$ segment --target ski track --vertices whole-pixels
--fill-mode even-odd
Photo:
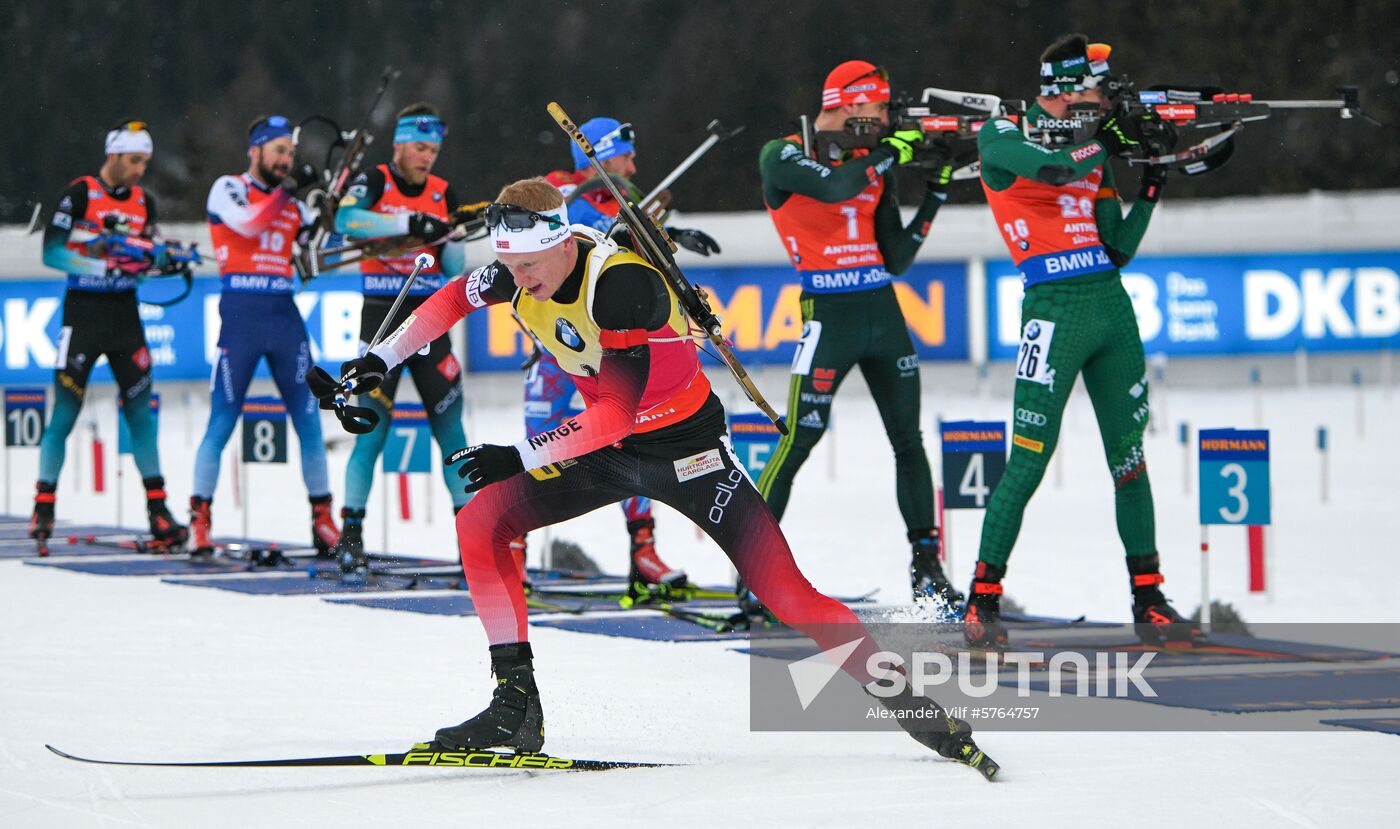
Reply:
[[[332,605],[314,597],[260,597],[160,584],[159,579],[88,576],[0,560],[0,826],[182,826],[400,825],[408,819],[454,821],[523,808],[531,823],[808,826],[934,819],[932,810],[998,824],[1093,825],[1150,807],[1155,822],[1245,827],[1379,825],[1393,821],[1391,789],[1400,770],[1400,738],[1370,732],[1125,734],[983,731],[978,741],[1005,769],[997,784],[926,752],[898,733],[818,734],[749,732],[747,662],[726,643],[654,643],[533,629],[551,752],[567,756],[688,763],[678,768],[567,774],[522,772],[457,773],[439,769],[176,769],[94,767],[53,757],[43,743],[95,758],[191,760],[398,750],[480,709],[491,690],[483,633],[477,621]],[[1400,559],[1386,554],[1400,530],[1393,500],[1400,487],[1400,452],[1388,429],[1400,405],[1377,390],[1368,398],[1369,439],[1354,435],[1354,389],[1265,389],[1265,420],[1273,432],[1274,527],[1269,596],[1246,594],[1243,530],[1212,530],[1212,589],[1252,621],[1312,621],[1325,602],[1328,620],[1395,622]],[[835,427],[799,477],[784,525],[803,569],[821,590],[849,594],[879,587],[878,601],[896,606],[907,593],[907,550],[893,496],[893,463],[872,401],[854,375],[836,403]],[[1060,452],[1029,510],[1007,581],[1007,593],[1033,613],[1127,620],[1127,589],[1113,522],[1112,494],[1087,398],[1078,390],[1067,411]],[[1172,420],[1147,437],[1168,595],[1187,613],[1198,603],[1199,563],[1195,489],[1184,495],[1177,425],[1252,427],[1252,391],[1153,389],[1159,407],[1168,398]],[[296,541],[308,532],[304,494],[294,465],[250,469],[253,533]],[[413,481],[415,523],[390,520],[391,548],[450,559],[456,555],[446,494],[437,475]],[[471,442],[518,439],[518,377],[469,377]],[[729,579],[728,562],[674,512],[658,509],[658,550],[702,583]],[[925,438],[938,470],[933,417],[1007,419],[1009,378],[992,378],[990,395],[940,393],[936,378],[925,383]],[[576,541],[609,572],[624,569],[626,550],[619,509],[611,506],[555,529],[552,536]],[[91,464],[75,438],[58,496],[60,518],[109,523],[115,516],[115,497],[85,492]],[[177,513],[189,486],[193,435],[182,431],[182,386],[169,384],[161,438],[165,470]],[[981,513],[953,514],[953,580],[964,586],[972,568]],[[1332,426],[1331,501],[1318,504],[1314,429]],[[36,453],[11,454],[11,513],[26,510]],[[240,531],[226,462],[215,511],[217,533]],[[372,497],[366,542],[380,547],[383,480]],[[884,618],[923,620],[931,611],[906,605],[875,611]],[[126,522],[139,504],[135,471],[125,462]],[[349,443],[331,453],[333,488],[340,490]],[[1359,573],[1345,605],[1335,604],[1336,584]],[[193,385],[191,422],[203,426],[202,390]],[[782,389],[784,376],[769,370],[757,378],[766,391]],[[112,436],[112,416],[98,411],[103,435]],[[538,531],[531,536],[533,561],[543,545]]]

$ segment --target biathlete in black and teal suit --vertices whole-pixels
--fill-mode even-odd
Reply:
[[[392,161],[359,174],[336,210],[335,230],[357,239],[408,236],[422,240],[423,246],[398,255],[360,261],[364,302],[361,315],[361,351],[367,347],[389,312],[419,252],[430,249],[436,262],[419,274],[387,330],[394,330],[449,278],[462,272],[465,264],[464,242],[445,240],[452,228],[450,218],[460,203],[449,182],[431,172],[448,129],[436,108],[420,101],[398,112],[394,136]],[[378,427],[357,437],[349,462],[338,556],[342,569],[349,571],[364,566],[363,523],[377,463],[391,429],[391,415],[399,383],[405,368],[412,376],[435,439],[445,455],[465,445],[461,367],[452,352],[450,338],[445,335],[434,340],[390,373],[378,388],[360,397],[359,404],[379,414]],[[442,468],[455,512],[470,498],[455,485],[454,469]]]
[[[55,519],[56,488],[65,458],[66,443],[85,399],[89,375],[101,356],[106,356],[119,388],[121,410],[132,439],[132,453],[145,485],[150,529],[156,543],[173,547],[185,542],[187,531],[168,511],[157,445],[157,419],[149,409],[152,391],[152,361],[138,310],[135,285],[142,274],[167,267],[168,262],[93,254],[88,245],[106,230],[151,240],[157,237],[155,196],[137,184],[153,155],[153,142],[144,122],[127,120],[107,132],[105,144],[106,159],[97,176],[79,176],[65,190],[44,233],[43,264],[68,275],[55,371],[55,403],[40,445],[39,471],[30,534],[42,544],[52,535]]]

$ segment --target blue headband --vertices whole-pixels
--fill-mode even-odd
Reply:
[[[440,144],[447,131],[447,126],[440,118],[430,115],[414,115],[402,117],[397,120],[393,141],[394,144],[417,142]]]
[[[267,118],[255,126],[249,136],[249,147],[256,147],[282,137],[292,137],[293,129],[289,120],[285,116],[275,115]]]

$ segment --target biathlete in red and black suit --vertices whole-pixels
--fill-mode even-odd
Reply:
[[[525,325],[571,375],[589,406],[559,427],[509,446],[479,445],[455,454],[469,491],[481,491],[456,517],[460,554],[475,608],[487,634],[497,687],[489,707],[475,718],[438,731],[434,743],[444,751],[504,747],[535,753],[543,746],[543,717],[528,638],[525,595],[508,543],[522,532],[566,520],[627,497],[642,495],[669,504],[705,530],[723,549],[751,589],[779,619],[811,637],[825,650],[859,641],[841,667],[866,688],[876,680],[868,660],[879,648],[848,607],[816,590],[800,572],[776,520],[729,447],[724,410],[701,368],[677,297],[652,265],[584,225],[570,227],[562,193],[538,177],[506,186],[486,215],[498,260],[450,282],[419,307],[395,333],[363,357],[342,365],[342,381],[359,393],[374,387],[392,368],[469,313],[493,304],[511,302]],[[906,691],[882,704],[902,708],[897,720],[920,742],[946,756],[965,760],[976,751],[966,724],[949,717],[931,701]]]

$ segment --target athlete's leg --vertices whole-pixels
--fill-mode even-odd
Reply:
[[[629,528],[636,526],[654,527],[654,520],[652,514],[652,500],[644,497],[631,497],[623,500],[620,504]]]
[[[108,329],[101,321],[86,321],[70,319],[68,311],[74,296],[70,293],[65,302],[64,324],[60,332],[54,382],[54,406],[40,444],[38,481],[42,485],[48,485],[50,494],[58,480],[66,455],[66,443],[84,401],[87,382],[93,365],[101,354],[102,346],[95,335]]]
[[[617,450],[609,447],[558,466],[524,472],[479,491],[457,514],[456,524],[463,569],[476,613],[480,616],[491,646],[527,641],[526,605],[520,571],[509,546],[512,540],[531,530],[564,521],[621,499],[636,479],[636,463]]]
[[[133,301],[129,315],[122,314],[121,335],[106,350],[110,366],[118,385],[122,401],[122,414],[127,424],[132,442],[133,458],[143,479],[161,477],[158,448],[157,417],[150,412],[150,402],[152,391],[151,358],[139,317]]]
[[[352,452],[347,464],[346,479],[345,508],[355,510],[365,510],[375,479],[375,469],[391,428],[392,406],[403,370],[401,366],[390,371],[379,387],[367,394],[358,395],[358,405],[368,408],[378,414],[379,420],[374,430],[356,436]]]
[[[1156,554],[1154,508],[1142,442],[1149,415],[1148,390],[1144,353],[1131,303],[1121,286],[1114,286],[1118,290],[1110,292],[1101,306],[1102,318],[1107,325],[1105,344],[1086,363],[1083,370],[1085,385],[1093,404],[1115,490],[1115,510],[1118,531],[1128,557],[1150,556]]]
[[[279,326],[280,338],[268,345],[267,357],[274,382],[286,406],[288,414],[299,440],[302,472],[308,494],[313,499],[323,498],[330,495],[325,447],[318,403],[306,383],[306,376],[311,366],[310,347],[304,324],[289,297],[287,304],[290,312],[286,324]],[[295,326],[291,324],[290,315],[296,315]]]
[[[577,389],[570,377],[547,352],[541,350],[539,358],[534,361],[525,374],[523,388],[523,409],[525,432],[527,436],[541,433],[559,427],[565,419],[580,411],[573,404]],[[522,533],[511,542],[518,568],[521,573],[525,573],[527,540]]]
[[[220,311],[223,322],[219,343],[219,351],[211,377],[210,392],[211,411],[205,434],[196,452],[192,497],[211,501],[218,482],[222,452],[239,419],[249,383],[262,355],[262,344],[253,336],[238,336],[230,328],[230,319],[237,317],[240,298],[226,295],[220,300]]]
[[[192,494],[211,501],[217,485],[223,451],[238,421],[249,384],[261,355],[252,343],[244,345],[221,346],[211,378],[211,412],[204,436],[196,452],[194,480]]]
[[[728,439],[718,428],[713,440],[704,445],[648,448],[641,455],[642,491],[655,500],[672,506],[702,528],[734,563],[744,583],[778,620],[803,632],[825,650],[845,644],[860,636],[866,637],[842,667],[864,686],[874,679],[866,667],[867,658],[879,648],[847,606],[817,591],[800,571],[777,520],[730,449]],[[715,469],[678,482],[675,459],[697,455],[702,452],[710,453]]]
[[[1026,505],[1040,483],[1057,443],[1063,411],[1086,354],[1091,352],[1096,342],[1092,316],[1093,294],[1084,287],[1051,284],[1033,285],[1023,301],[1021,342],[1018,350],[1017,373],[1014,392],[1012,445],[1006,471],[988,503],[980,541],[979,562],[1004,568],[1018,535]]]
[[[921,387],[917,356],[893,291],[881,289],[871,300],[886,307],[872,310],[872,339],[859,365],[876,404],[895,457],[897,502],[912,542],[934,529],[934,496],[931,471],[923,443],[920,425]]]
[[[442,458],[468,445],[462,419],[464,405],[460,365],[452,353],[450,339],[445,336],[431,342],[427,355],[416,355],[408,360],[408,367],[427,414],[428,421]],[[454,468],[444,464],[442,471],[444,482],[450,494],[454,510],[459,509],[472,497],[462,491],[463,485]]]
[[[803,335],[792,364],[786,421],[790,432],[780,440],[756,485],[772,512],[779,520],[784,514],[796,474],[824,433],[830,420],[832,401],[839,386],[854,363],[856,350],[850,342],[853,338],[864,339],[865,331],[853,332],[845,328],[840,319],[820,319],[824,307],[831,303],[827,297],[815,297],[802,299]]]

